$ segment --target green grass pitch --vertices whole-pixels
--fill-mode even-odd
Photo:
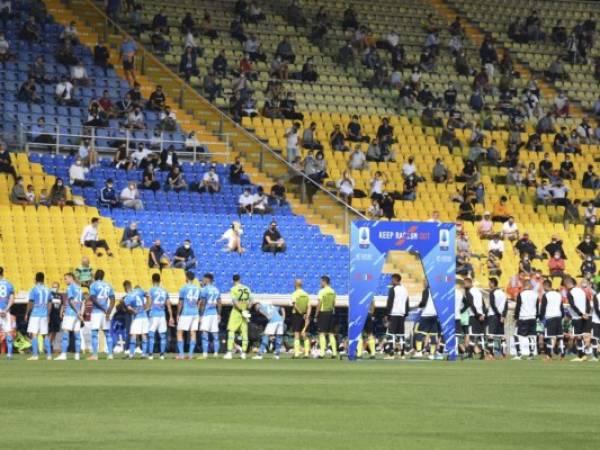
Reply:
[[[430,450],[557,449],[600,449],[600,366],[596,363],[584,363],[527,361],[459,362],[368,361],[353,363],[347,361],[289,360],[128,361],[124,360],[105,361],[29,362],[20,357],[12,362],[0,361],[0,449],[22,449],[109,449],[113,450],[184,449],[426,449]]]

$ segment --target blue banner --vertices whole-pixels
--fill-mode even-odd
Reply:
[[[451,223],[419,222],[357,221],[352,223],[350,240],[349,321],[348,337],[349,341],[349,359],[355,359],[358,340],[362,332],[371,302],[377,290],[380,277],[387,254],[391,251],[404,251],[418,253],[422,263],[436,309],[450,360],[456,360],[454,309],[455,295],[455,237],[456,233],[455,224]]]

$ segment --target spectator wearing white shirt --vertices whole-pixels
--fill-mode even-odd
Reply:
[[[294,122],[293,126],[286,130],[284,135],[286,139],[287,160],[291,164],[295,159],[298,155],[298,143],[299,139],[298,132],[300,128],[300,122]]]
[[[78,63],[70,67],[70,72],[71,80],[76,84],[82,86],[88,86],[90,83],[86,69],[82,62],[78,62]]]
[[[80,144],[78,151],[78,156],[81,160],[84,166],[88,167],[92,167],[97,165],[97,158],[98,160],[97,152],[93,148],[89,139],[83,139]]]
[[[159,117],[160,123],[160,127],[163,131],[167,131],[171,132],[176,130],[177,126],[176,118],[176,114],[173,112],[169,106],[165,106],[165,108],[160,112]]]
[[[0,32],[0,62],[8,61],[16,58],[14,54],[10,52],[10,44],[6,39],[4,33]]]
[[[363,170],[368,167],[365,153],[361,149],[361,147],[358,143],[354,148],[349,157],[348,166],[350,170]]]
[[[383,197],[383,193],[387,182],[386,176],[379,171],[376,171],[374,177],[370,183],[370,197],[379,201],[381,201]]]
[[[414,157],[410,156],[407,161],[407,162],[403,164],[402,169],[402,173],[404,178],[406,178],[412,175],[416,175],[416,166],[414,163]]]
[[[371,199],[371,204],[368,209],[367,208],[366,214],[368,218],[374,220],[378,220],[382,218],[384,214],[379,203],[377,199]]]
[[[241,238],[243,231],[241,224],[237,221],[234,221],[229,229],[225,231],[219,240],[216,242],[227,241],[226,247],[224,249],[225,251],[232,252],[236,252],[241,255],[245,250],[242,245]]]
[[[244,42],[243,47],[244,52],[248,54],[251,61],[259,61],[266,62],[266,56],[261,50],[261,41],[257,38],[255,34],[250,34],[249,38]]]
[[[60,82],[56,85],[55,92],[55,97],[56,101],[59,105],[66,106],[78,106],[79,102],[73,99],[73,93],[74,87],[72,83],[70,82],[66,76],[62,76]]]
[[[552,203],[556,205],[562,206],[566,206],[569,202],[567,197],[569,192],[569,187],[565,186],[562,180],[558,180],[555,185],[550,188],[550,190],[552,197]]]
[[[269,204],[269,197],[265,193],[262,186],[258,186],[256,194],[252,197],[254,197],[254,201],[253,210],[257,213],[263,215],[272,212],[272,209]]]
[[[59,38],[63,43],[68,40],[73,46],[77,45],[79,41],[78,38],[78,32],[75,26],[75,22],[71,21],[68,26],[64,28],[59,37]]]
[[[132,111],[128,113],[126,122],[125,127],[133,129],[145,129],[145,120],[144,115],[140,108],[136,106]]]
[[[92,249],[93,252],[98,256],[103,256],[97,249],[104,249],[108,256],[113,256],[113,255],[105,239],[99,239],[99,234],[98,230],[99,222],[99,218],[95,217],[91,219],[91,223],[84,228],[81,235],[80,240],[81,245]]]
[[[497,233],[489,242],[488,246],[488,250],[489,252],[494,254],[498,259],[502,259],[504,251],[504,243],[500,238],[500,237]]]
[[[70,182],[72,186],[85,187],[90,187],[94,186],[94,182],[90,180],[86,180],[86,176],[89,171],[83,164],[81,159],[77,158],[74,162],[69,169],[69,174]]]
[[[515,221],[513,216],[509,216],[508,220],[503,223],[501,233],[502,231],[502,238],[508,240],[512,242],[519,239],[519,232],[518,227]]]
[[[123,206],[123,207],[138,210],[143,210],[143,204],[139,197],[140,197],[137,187],[136,182],[130,181],[126,187],[121,191],[120,196],[120,200]]]
[[[139,143],[136,149],[130,156],[131,160],[133,161],[137,168],[144,170],[149,164],[157,162],[157,156],[142,143]]]
[[[207,192],[213,194],[219,192],[221,188],[219,176],[216,172],[216,168],[214,163],[207,172],[203,176],[201,184],[198,191],[202,193]]]
[[[238,202],[238,212],[241,216],[241,214],[248,214],[252,215],[254,211],[254,197],[251,193],[250,188],[245,188],[243,192],[239,197]]]
[[[183,48],[190,47],[193,49],[197,49],[197,45],[195,41],[195,38],[191,30],[188,30],[188,31],[185,37]]]
[[[336,181],[336,186],[338,190],[338,195],[345,201],[349,204],[351,204],[354,192],[355,182],[347,170],[343,172],[343,173],[341,178]]]

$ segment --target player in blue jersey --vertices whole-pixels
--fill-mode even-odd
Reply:
[[[160,274],[156,273],[152,275],[152,286],[148,291],[148,295],[151,305],[149,313],[150,317],[149,338],[148,345],[149,359],[153,359],[155,336],[156,332],[159,332],[160,342],[160,359],[165,359],[165,355],[167,344],[167,321],[165,311],[168,313],[168,320],[169,324],[173,323],[172,305],[170,301],[168,292],[160,286],[161,279]]]
[[[6,341],[7,355],[6,354],[7,359],[11,359],[13,354],[13,332],[15,327],[11,314],[11,308],[14,303],[14,289],[11,283],[4,278],[4,271],[3,267],[0,267],[0,332],[4,333]]]
[[[214,284],[214,276],[210,272],[203,275],[203,281],[204,287],[201,289],[200,296],[201,301],[200,306],[201,313],[200,330],[202,334],[202,348],[203,350],[202,359],[208,358],[209,344],[209,332],[213,341],[213,352],[215,357],[218,356],[220,348],[219,325],[221,317],[221,310],[222,306],[220,292]]]
[[[66,302],[61,306],[62,326],[62,343],[61,354],[54,360],[66,360],[69,343],[69,335],[73,331],[75,343],[75,360],[80,360],[81,338],[80,331],[81,325],[84,321],[83,315],[85,308],[81,286],[75,282],[75,278],[72,273],[68,273],[63,277],[67,286],[66,297]]]
[[[111,285],[104,281],[105,272],[99,269],[95,271],[94,280],[90,287],[89,298],[93,304],[91,316],[91,328],[92,354],[87,360],[98,360],[99,334],[101,328],[105,334],[107,359],[113,359],[113,342],[112,333],[110,332],[111,316],[115,303],[115,298],[114,291]]]
[[[177,311],[178,320],[177,329],[177,342],[178,354],[177,359],[184,359],[184,332],[189,332],[189,340],[188,359],[192,359],[196,343],[197,332],[199,327],[199,312],[200,288],[193,283],[195,276],[193,272],[188,271],[186,274],[186,284],[180,289],[179,296],[179,301]]]
[[[132,316],[129,333],[129,359],[134,359],[135,351],[138,337],[141,340],[142,358],[147,358],[147,337],[149,328],[149,324],[147,312],[150,306],[149,302],[143,290],[137,287],[133,289],[130,281],[126,280],[123,284],[126,294],[124,298],[124,304],[126,309]]]
[[[28,360],[38,360],[39,356],[38,335],[43,336],[44,344],[44,349],[48,360],[52,360],[50,343],[48,338],[49,304],[52,299],[52,294],[50,289],[44,284],[45,276],[41,271],[35,274],[35,286],[30,290],[25,319],[28,323],[27,331],[31,338],[32,348],[32,355]]]
[[[257,302],[252,305],[255,310],[268,319],[268,323],[265,327],[262,338],[258,355],[254,356],[253,359],[263,359],[264,352],[266,353],[270,340],[274,337],[275,342],[274,355],[274,359],[279,359],[284,330],[285,309],[269,303],[263,303]]]

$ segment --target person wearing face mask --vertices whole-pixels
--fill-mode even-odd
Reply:
[[[21,205],[27,205],[28,201],[27,197],[23,178],[19,176],[16,181],[11,191],[10,197],[11,203]]]
[[[582,277],[587,278],[592,276],[596,273],[597,267],[592,256],[586,256],[580,267],[581,275]]]
[[[102,206],[108,207],[110,209],[115,208],[120,206],[117,196],[116,192],[113,186],[113,179],[108,179],[105,184],[105,186],[101,189],[100,193],[99,204]]]
[[[50,194],[50,202],[52,206],[58,206],[63,207],[67,202],[67,191],[61,178],[57,178],[54,184],[51,189]]]
[[[268,229],[263,233],[262,251],[265,252],[276,254],[279,252],[285,252],[286,250],[285,240],[283,238],[277,227],[277,223],[274,221],[272,221]]]
[[[143,203],[138,196],[140,196],[136,182],[130,181],[126,187],[121,191],[120,196],[120,200],[123,206],[127,208],[138,210],[143,210]]]
[[[174,255],[172,263],[172,267],[185,269],[186,271],[194,269],[196,266],[197,262],[194,251],[191,246],[190,240],[185,240],[182,246],[177,249]]]
[[[89,171],[83,164],[82,160],[78,157],[73,164],[69,167],[69,176],[71,185],[84,188],[87,187],[94,187],[94,182],[90,180],[86,180],[86,176]]]
[[[221,189],[219,176],[216,172],[216,168],[215,165],[211,165],[209,171],[204,174],[199,188],[199,192],[202,193],[207,192],[211,194],[218,193]]]
[[[586,259],[587,257],[591,257],[592,259],[596,259],[595,253],[597,248],[597,244],[593,240],[591,235],[586,234],[583,241],[579,243],[576,249],[577,253],[582,259]]]
[[[238,212],[241,216],[241,214],[248,214],[252,215],[254,211],[254,197],[251,193],[250,188],[245,188],[243,193],[239,196],[238,203]]]
[[[561,256],[560,252],[556,251],[553,255],[548,262],[549,273],[551,277],[557,277],[561,278],[564,276],[565,268],[565,260]]]

